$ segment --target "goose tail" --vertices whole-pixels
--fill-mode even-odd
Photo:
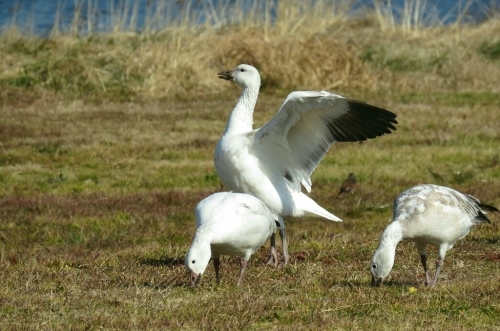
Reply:
[[[342,219],[341,219],[327,211],[327,210],[320,206],[313,200],[303,193],[299,193],[296,195],[298,202],[294,205],[298,206],[295,216],[300,217],[321,217],[333,221],[338,222],[342,222]]]

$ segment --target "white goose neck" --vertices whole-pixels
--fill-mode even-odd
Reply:
[[[241,133],[248,132],[253,129],[253,116],[254,110],[258,96],[259,92],[259,86],[255,87],[244,87],[240,97],[235,107],[231,113],[228,120],[226,128],[224,134]]]
[[[210,245],[213,235],[212,226],[209,225],[211,224],[204,224],[206,225],[201,225],[197,230],[193,241],[193,245],[203,246]]]
[[[395,250],[395,249],[397,245],[403,238],[403,234],[401,226],[402,225],[398,222],[393,222],[387,226],[382,235],[379,247],[385,247],[390,248]]]

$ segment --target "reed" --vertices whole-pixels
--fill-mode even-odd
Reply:
[[[51,37],[44,39],[22,34],[13,27],[1,35],[0,57],[4,58],[0,75],[0,85],[7,90],[22,89],[24,94],[51,95],[67,99],[82,98],[94,101],[105,100],[127,101],[146,98],[174,99],[205,98],[222,92],[226,87],[218,82],[215,73],[244,62],[257,66],[263,74],[263,90],[277,92],[295,89],[326,89],[349,93],[354,91],[369,92],[385,90],[387,81],[399,91],[403,92],[417,88],[422,91],[439,90],[463,91],[473,89],[498,89],[500,74],[494,56],[500,28],[499,19],[493,18],[476,26],[442,25],[425,25],[423,13],[425,2],[408,1],[407,11],[400,24],[388,15],[393,11],[376,4],[376,15],[368,15],[360,19],[349,18],[346,14],[353,2],[345,0],[331,1],[281,1],[276,8],[269,8],[267,1],[255,2],[251,9],[236,6],[230,8],[223,2],[219,7],[209,1],[202,12],[206,19],[204,24],[198,24],[199,19],[190,10],[189,1],[177,19],[170,17],[169,2],[158,2],[156,12],[148,9],[144,28],[137,33],[137,2],[132,6],[120,6],[111,8],[110,32],[100,33],[91,29],[97,22],[81,22],[82,5],[77,6],[72,24],[68,30],[56,32],[57,23]],[[91,0],[87,5],[87,11],[94,12]],[[275,20],[271,19],[271,9],[276,11]],[[82,33],[82,26],[87,26],[86,33]],[[421,72],[428,77],[424,80],[420,76]]]

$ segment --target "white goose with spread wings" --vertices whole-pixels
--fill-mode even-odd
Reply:
[[[324,91],[298,91],[290,93],[277,113],[267,124],[256,130],[253,129],[253,114],[260,87],[260,76],[256,68],[245,64],[240,64],[235,69],[218,73],[218,77],[235,82],[243,89],[242,93],[228,120],[226,128],[216,148],[214,160],[216,171],[222,182],[228,189],[254,195],[260,199],[274,212],[283,217],[321,217],[334,221],[342,221],[320,206],[301,191],[301,185],[310,193],[311,187],[311,175],[330,147],[335,142],[351,142],[360,141],[391,133],[397,123],[395,114],[386,110]],[[283,249],[286,265],[288,258],[285,241]]]

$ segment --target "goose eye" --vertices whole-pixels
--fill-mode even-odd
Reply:
[[[376,269],[377,267],[377,265],[376,264],[372,264],[372,269]]]
[[[240,72],[245,72],[245,69],[240,69]]]
[[[195,264],[195,260],[190,261],[193,263],[191,264]]]

